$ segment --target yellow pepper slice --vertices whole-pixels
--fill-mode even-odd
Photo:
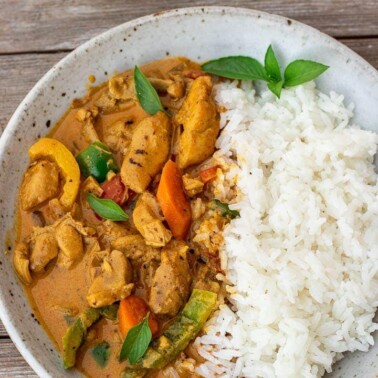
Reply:
[[[71,208],[77,196],[80,184],[80,169],[73,155],[62,143],[57,140],[49,138],[42,138],[30,147],[29,152],[30,159],[33,161],[44,158],[54,161],[60,169],[64,180],[63,192],[59,200],[62,205],[67,209]]]

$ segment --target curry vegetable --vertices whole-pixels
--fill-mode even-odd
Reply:
[[[204,290],[194,289],[187,303],[181,313],[170,325],[157,340],[153,342],[141,360],[137,362],[136,366],[147,369],[161,369],[175,358],[178,354],[184,350],[192,339],[194,339],[207,320],[210,315],[215,308],[217,300],[217,294]]]
[[[65,370],[74,366],[76,361],[76,354],[79,348],[83,343],[87,334],[88,327],[90,327],[103,316],[108,318],[114,320],[117,312],[118,306],[114,305],[96,309],[94,308],[88,308],[86,311],[79,315],[78,319],[70,326],[63,337],[62,341],[63,349],[63,361]]]
[[[49,138],[41,138],[29,148],[29,155],[32,162],[40,159],[47,158],[53,160],[58,166],[64,179],[64,184],[62,194],[59,199],[60,202],[65,208],[70,209],[75,201],[79,189],[80,181],[80,172],[79,167],[72,154],[62,143],[57,140]]]
[[[86,197],[89,204],[92,209],[100,216],[105,219],[113,221],[128,221],[128,215],[117,203],[112,200],[108,199],[102,199],[98,198],[91,193],[87,193]]]
[[[104,144],[98,141],[96,141],[78,155],[76,159],[80,167],[80,170],[84,177],[92,176],[99,182],[105,181],[107,174],[111,171],[118,172],[118,168],[115,162],[111,152],[108,147]]]

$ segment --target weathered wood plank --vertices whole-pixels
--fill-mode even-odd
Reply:
[[[362,39],[342,39],[341,42],[356,52],[377,69],[378,69],[378,38],[364,38]]]
[[[10,377],[14,378],[23,377],[29,377],[31,378],[38,377],[26,362],[17,350],[10,339],[0,339],[0,377]]]
[[[145,0],[141,1],[125,0],[72,0],[68,1],[40,0],[0,0],[0,53],[18,52],[49,51],[72,49],[96,35],[112,27],[137,17],[168,9],[180,7],[208,5],[224,5],[225,1],[211,0],[205,2],[201,0]],[[283,0],[230,0],[226,5],[252,8],[278,14],[304,22],[334,36],[370,36],[378,34],[377,27],[378,8],[376,0],[350,0],[346,4],[345,0],[298,0],[294,2],[290,2]]]
[[[56,63],[66,55],[66,53],[57,53],[53,54],[32,54],[14,55],[0,56],[0,82],[3,88],[2,97],[0,104],[0,134],[1,134],[14,111],[28,92],[41,77]]]
[[[0,338],[8,335],[7,334],[7,333],[1,321],[0,322]]]

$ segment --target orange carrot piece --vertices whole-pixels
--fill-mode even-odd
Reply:
[[[124,339],[129,331],[129,330],[141,322],[146,316],[149,310],[148,306],[144,300],[134,295],[130,295],[120,301],[118,312],[119,328],[121,333]],[[155,336],[158,334],[159,328],[158,321],[156,317],[157,316],[150,312],[149,319],[149,325],[152,335]]]
[[[163,169],[157,192],[157,198],[162,210],[164,216],[174,237],[179,240],[184,240],[186,237],[190,227],[191,221],[191,210],[190,203],[186,196],[184,191],[181,172],[176,163],[171,160],[168,160]]]
[[[210,181],[216,178],[217,172],[218,167],[219,169],[219,165],[216,165],[210,168],[206,169],[205,169],[199,172],[199,176],[200,178],[205,184]]]

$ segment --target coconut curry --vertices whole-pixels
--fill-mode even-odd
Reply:
[[[216,275],[221,272],[218,253],[222,240],[221,232],[226,223],[235,215],[226,204],[214,199],[217,175],[222,175],[222,166],[216,164],[213,155],[219,130],[219,113],[212,95],[213,78],[203,72],[198,64],[181,57],[156,61],[115,76],[101,86],[91,88],[86,96],[73,102],[70,108],[48,137],[39,139],[29,150],[30,165],[25,173],[19,194],[20,231],[13,257],[14,267],[26,290],[38,318],[60,350],[65,368],[77,368],[88,376],[125,377],[166,376],[172,368],[180,377],[194,376],[193,368],[188,368],[186,361],[201,361],[191,344],[215,308],[220,285]]]

